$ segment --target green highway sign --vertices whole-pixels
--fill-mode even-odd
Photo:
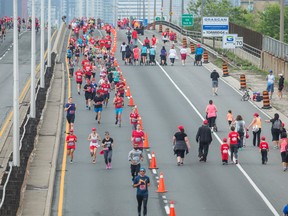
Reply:
[[[192,14],[182,14],[182,26],[187,26],[185,27],[189,26],[193,26],[194,21],[193,16]]]
[[[155,19],[156,21],[160,21],[160,17],[156,17]]]

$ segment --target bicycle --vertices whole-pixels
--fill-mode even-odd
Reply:
[[[244,94],[242,96],[241,101],[247,101],[251,99],[251,97],[249,91],[250,90],[252,89],[250,88],[246,89],[244,89]]]

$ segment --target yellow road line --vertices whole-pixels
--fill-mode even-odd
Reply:
[[[58,211],[58,216],[62,216],[63,212],[63,208],[64,192],[64,188],[66,169],[67,153],[66,142],[66,138],[64,142],[63,158],[62,162],[61,175],[59,191]],[[68,78],[68,85],[67,89],[68,93],[68,99],[71,95],[71,79],[69,79],[69,74],[68,61],[66,57],[65,59],[67,76]],[[67,47],[68,47],[70,39],[71,34],[71,30],[70,33],[68,37]],[[66,123],[66,133],[69,129],[69,126],[67,122]]]
[[[13,115],[13,111],[10,111],[10,112],[3,125],[3,126],[0,131],[0,138],[1,138],[8,125],[9,121],[10,122]],[[29,84],[30,86],[31,79],[31,77],[26,83],[19,97],[19,100],[20,102],[28,90]],[[40,70],[41,62],[36,68],[36,72],[38,72],[35,74],[39,73],[39,68]],[[51,40],[51,42],[54,37],[57,31],[54,31],[53,35],[52,35]],[[44,59],[46,58],[48,50],[47,49],[44,55]]]

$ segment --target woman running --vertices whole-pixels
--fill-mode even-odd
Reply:
[[[98,141],[101,141],[100,135],[96,132],[96,128],[92,128],[92,133],[90,133],[88,137],[88,141],[90,141],[90,155],[92,158],[92,163],[96,164],[96,157],[97,149],[101,146],[98,143]]]
[[[112,161],[112,154],[113,140],[110,136],[109,132],[107,130],[105,133],[105,137],[102,141],[102,145],[104,152],[104,158],[106,166],[106,169],[111,169],[112,167],[111,163]]]

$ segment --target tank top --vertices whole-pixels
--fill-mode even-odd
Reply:
[[[90,142],[90,146],[99,146],[98,141],[98,134],[97,133],[95,134],[91,133],[90,135],[91,141]]]

